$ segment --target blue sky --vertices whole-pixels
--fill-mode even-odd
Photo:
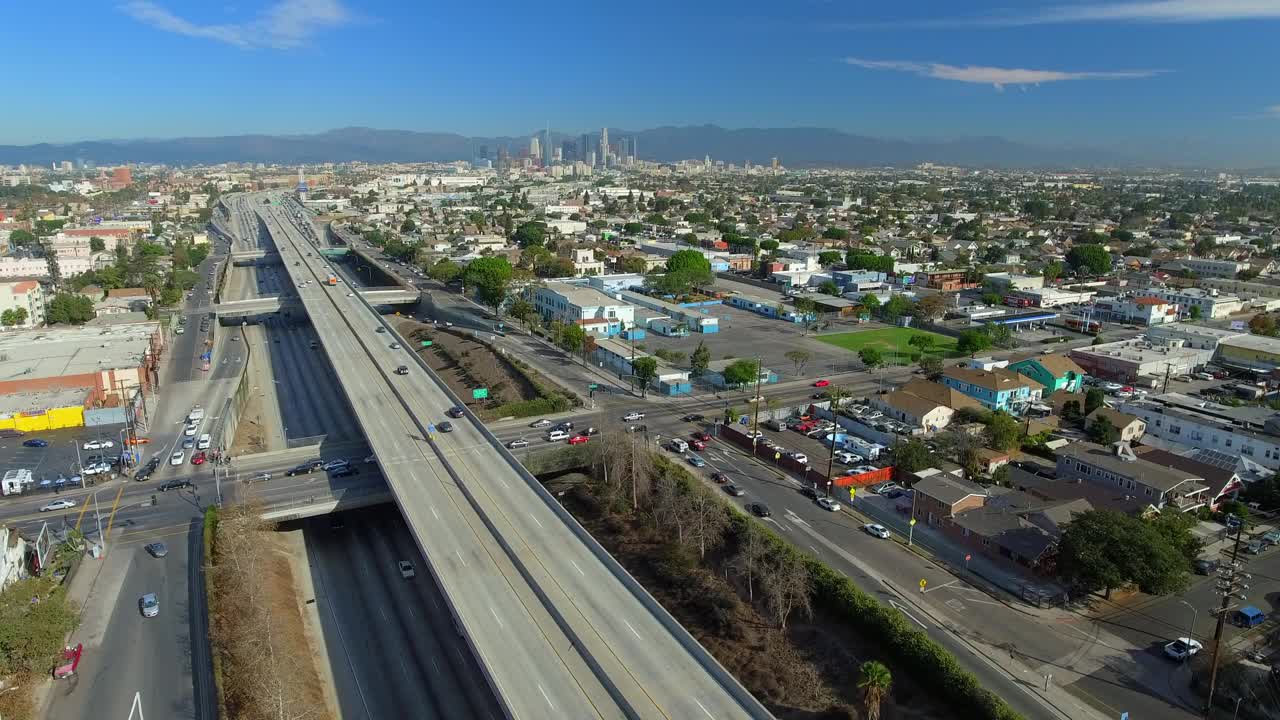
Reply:
[[[1280,0],[1155,0],[1120,2],[792,0],[786,3],[745,0],[653,0],[647,3],[407,2],[400,0],[80,0],[73,11],[56,2],[11,3],[0,37],[7,49],[7,112],[0,113],[0,144],[109,138],[318,131],[347,125],[484,134],[525,134],[548,122],[559,130],[713,123],[731,127],[824,126],[871,135],[913,138],[994,135],[1043,144],[1157,148],[1173,144],[1280,160],[1280,82],[1275,79],[1274,42],[1280,31]]]

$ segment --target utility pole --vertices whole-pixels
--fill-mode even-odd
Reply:
[[[756,371],[755,396],[752,429],[752,442],[753,456],[757,444],[758,436],[758,418],[760,407],[762,403],[760,399],[760,385],[761,363],[759,356],[755,357]]]
[[[839,428],[837,411],[839,401],[841,397],[840,387],[835,386],[831,394],[831,401],[830,408],[836,427],[831,430],[831,441],[829,449],[829,455],[828,466],[826,474],[826,493],[829,498],[831,495],[832,477],[835,443],[835,439]]]
[[[1210,682],[1204,717],[1207,720],[1211,717],[1219,665],[1221,640],[1228,611],[1234,607],[1231,603],[1233,599],[1244,600],[1246,596],[1241,592],[1249,588],[1240,581],[1251,579],[1250,575],[1239,571],[1239,552],[1244,523],[1242,519],[1234,515],[1228,515],[1227,520],[1229,528],[1234,528],[1236,535],[1230,562],[1225,568],[1218,568],[1219,577],[1214,585],[1222,598],[1220,607],[1215,610],[1217,621],[1214,635]]]

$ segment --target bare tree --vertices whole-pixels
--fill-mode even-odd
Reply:
[[[804,368],[812,358],[812,354],[804,350],[790,350],[783,355],[792,362],[797,376],[801,374]]]
[[[690,540],[698,544],[700,557],[704,559],[708,548],[714,548],[722,542],[729,522],[729,518],[726,505],[715,495],[700,485],[695,485],[688,494],[687,507],[689,518],[689,529]]]
[[[684,535],[688,520],[686,509],[687,501],[683,490],[678,480],[669,473],[661,473],[655,478],[652,496],[651,513],[658,528],[675,529],[678,543],[684,545]]]
[[[749,600],[754,603],[754,591],[755,583],[764,566],[769,550],[764,534],[759,524],[753,521],[747,521],[742,525],[742,529],[738,536],[737,551],[732,561],[732,565],[746,576]]]
[[[785,629],[787,621],[793,610],[800,610],[807,615],[811,614],[811,589],[809,576],[802,559],[797,553],[784,550],[772,554],[766,563],[765,571],[762,575],[762,589],[767,607],[776,620],[779,629]]]

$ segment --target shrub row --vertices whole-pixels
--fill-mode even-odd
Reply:
[[[862,636],[875,642],[902,668],[929,688],[960,717],[985,718],[993,720],[1023,720],[1001,697],[983,687],[973,674],[961,667],[955,656],[921,631],[914,628],[900,612],[884,605],[857,587],[847,578],[820,561],[803,554],[782,537],[736,508],[727,506],[734,532],[740,536],[746,523],[756,523],[774,553],[788,553],[800,558],[809,571],[813,602],[843,620]],[[686,484],[699,482],[680,466],[676,473]],[[658,467],[670,464],[659,462]]]
[[[205,509],[202,531],[203,537],[203,560],[207,614],[210,620],[210,628],[215,614],[214,603],[215,594],[213,585],[214,581],[210,571],[214,565],[216,532],[219,518],[217,507],[211,505]],[[219,710],[219,717],[227,717],[223,681],[223,672],[220,654],[215,647],[211,652],[211,661],[216,693],[216,698]]]

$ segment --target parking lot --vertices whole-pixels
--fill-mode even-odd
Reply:
[[[67,480],[81,473],[80,463],[95,455],[118,457],[121,449],[120,435],[125,428],[122,424],[90,428],[82,427],[30,433],[17,437],[0,438],[0,468],[6,471],[24,469],[31,471],[35,484],[27,492],[56,492],[68,486]],[[84,450],[83,445],[87,440],[111,440],[114,446],[110,449]],[[45,447],[30,447],[23,444],[31,440],[42,440],[49,444]],[[144,461],[148,458],[150,447],[145,445],[138,448]],[[65,480],[61,483],[57,482],[60,477]]]

